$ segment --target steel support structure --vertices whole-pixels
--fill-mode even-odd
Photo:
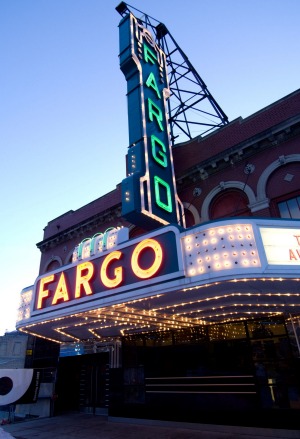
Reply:
[[[156,44],[165,52],[167,61],[170,95],[168,102],[169,121],[171,134],[172,146],[176,143],[181,143],[206,134],[218,128],[228,124],[228,118],[207,88],[206,84],[191,63],[183,50],[182,50],[165,25],[152,17],[133,7],[122,1],[116,8],[117,12],[123,17],[130,12],[140,21],[142,25],[150,30],[155,40]]]

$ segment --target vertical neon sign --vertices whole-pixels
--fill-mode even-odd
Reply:
[[[127,156],[127,176],[122,182],[122,216],[133,223],[147,229],[152,229],[159,226],[171,223],[184,226],[183,207],[177,195],[169,128],[166,109],[166,101],[169,96],[168,80],[165,54],[156,44],[150,32],[142,26],[130,12],[120,23],[119,27],[120,41],[120,67],[127,81],[128,114],[129,128],[129,148]]]

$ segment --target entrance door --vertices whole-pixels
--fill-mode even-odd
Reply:
[[[59,414],[73,411],[79,411],[97,414],[106,414],[108,406],[108,371],[109,355],[107,351],[102,353],[65,357],[59,359],[56,387],[56,393],[57,397],[55,401],[54,413]]]
[[[108,402],[108,366],[102,362],[97,362],[93,364],[83,364],[80,371],[79,402],[80,411],[96,414],[107,414]]]

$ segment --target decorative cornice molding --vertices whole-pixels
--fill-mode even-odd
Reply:
[[[292,118],[257,135],[225,150],[200,163],[195,164],[195,166],[189,169],[183,175],[177,175],[177,182],[180,187],[188,186],[193,182],[206,179],[210,176],[221,170],[240,162],[253,155],[253,153],[277,146],[300,133],[300,116]]]
[[[121,204],[116,207],[108,210],[95,215],[80,223],[70,227],[36,244],[36,245],[42,253],[46,252],[51,248],[55,248],[59,244],[70,241],[75,238],[81,239],[85,236],[89,234],[90,231],[98,227],[103,225],[103,223],[107,223],[120,220],[121,214]]]

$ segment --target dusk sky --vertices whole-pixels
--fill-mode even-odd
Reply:
[[[126,82],[119,68],[119,44],[118,25],[121,18],[114,8],[121,2],[109,0],[0,0],[0,44],[1,64],[0,73],[1,229],[2,234],[0,252],[1,279],[0,300],[0,336],[7,330],[14,330],[20,293],[23,288],[33,284],[39,272],[40,253],[35,245],[43,239],[43,230],[48,222],[70,210],[75,210],[114,189],[125,176],[125,156],[128,144]],[[129,4],[165,24],[202,78],[213,96],[231,121],[239,117],[245,118],[298,89],[300,85],[300,0],[131,0]]]

